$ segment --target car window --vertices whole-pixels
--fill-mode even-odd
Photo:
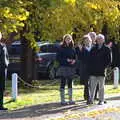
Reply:
[[[41,45],[40,48],[40,52],[53,52],[51,53],[56,52],[57,52],[57,48],[58,50],[57,45],[53,44],[44,44],[46,45]]]
[[[51,44],[52,45],[48,45],[48,52],[56,52],[56,48],[55,45]]]
[[[19,45],[13,45],[8,47],[8,51],[9,55],[20,55],[21,53],[21,46]]]
[[[41,46],[40,47],[40,52],[47,52],[47,45],[43,45]]]

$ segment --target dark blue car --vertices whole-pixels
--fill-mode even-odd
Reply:
[[[41,51],[36,54],[36,59],[35,57],[36,61],[36,67],[38,74],[42,74],[40,73],[47,75],[50,79],[54,79],[56,76],[56,68],[55,70],[56,66],[55,67],[56,63],[55,65],[56,59],[56,55],[58,51],[60,46],[59,43],[42,43],[44,44],[39,44],[40,50]]]
[[[56,59],[56,54],[59,48],[59,43],[50,43],[48,42],[44,43],[38,42],[38,47],[39,45],[40,50],[37,54],[36,52],[35,60],[36,68],[36,72],[39,76],[39,74],[43,74],[47,75],[50,79],[54,79],[56,74],[56,72],[54,68],[55,63]],[[18,73],[18,74],[20,73],[21,63],[20,55],[21,53],[21,43],[18,41],[13,43],[9,46],[8,47],[8,51],[9,55],[10,63],[8,67],[8,75],[11,75],[13,73]]]
[[[9,62],[8,69],[8,76],[11,76],[12,73],[18,73],[19,74],[20,73],[21,63],[20,55],[21,53],[21,45],[20,41],[18,41],[11,44],[12,45],[7,46],[8,50],[10,63]]]

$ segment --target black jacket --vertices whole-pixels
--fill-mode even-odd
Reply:
[[[117,44],[113,43],[112,48],[111,46],[112,56],[112,61],[111,66],[112,68],[116,67],[120,67],[120,55],[119,48]]]
[[[91,49],[90,56],[90,64],[89,71],[90,75],[100,76],[104,76],[105,68],[111,64],[111,58],[110,49],[104,45],[99,49],[98,50],[98,45],[96,45]]]
[[[0,43],[0,69],[7,68],[9,63],[9,58],[7,48],[5,44]]]
[[[76,54],[74,49],[70,47],[60,47],[59,52],[57,54],[57,59],[61,67],[62,66],[67,66],[71,67],[74,65],[71,65],[68,61],[67,63],[67,59],[76,59]]]
[[[79,72],[80,78],[83,82],[83,80],[88,80],[89,76],[89,72],[90,58],[90,50],[89,52],[86,48],[85,50],[85,47],[83,47],[82,50],[79,50],[79,48],[76,48],[76,51],[79,62],[79,67],[78,65],[79,68]]]
[[[4,44],[0,43],[0,90],[4,90],[5,88],[5,77],[6,79],[5,73],[5,69],[7,69],[9,62],[8,54],[6,46]]]

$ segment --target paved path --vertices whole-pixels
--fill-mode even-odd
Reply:
[[[18,110],[10,111],[0,111],[0,120],[50,120],[51,118],[56,119],[60,117],[65,119],[66,116],[72,116],[74,118],[75,115],[79,114],[79,116],[77,116],[75,120],[103,120],[103,118],[107,118],[104,120],[120,120],[120,95],[113,95],[115,96],[110,96],[106,98],[107,100],[107,104],[102,105],[98,105],[96,104],[91,106],[87,106],[85,102],[86,101],[77,101],[75,105],[62,106],[58,103],[54,103],[39,105],[27,107]],[[84,112],[85,113],[89,113],[90,114],[89,116],[85,116]],[[96,113],[93,111],[97,111]],[[82,118],[82,114],[84,114],[83,116]],[[109,110],[109,111],[106,110],[110,109]],[[70,119],[72,120],[72,118]],[[93,113],[95,114],[92,114]]]

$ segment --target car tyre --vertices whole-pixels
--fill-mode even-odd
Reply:
[[[54,64],[50,65],[48,73],[49,79],[54,80],[56,76],[56,71],[54,65],[52,65]]]

